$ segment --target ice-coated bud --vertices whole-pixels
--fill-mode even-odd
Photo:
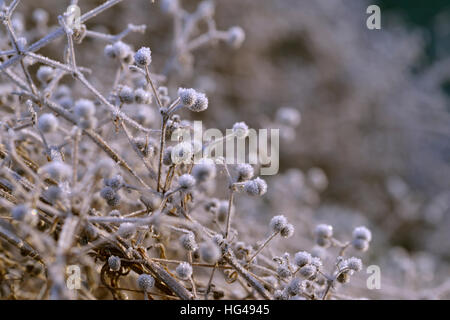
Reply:
[[[197,93],[195,101],[192,105],[188,107],[191,111],[196,112],[200,112],[205,111],[208,107],[208,99],[204,93]]]
[[[151,52],[150,48],[146,47],[142,47],[135,53],[134,58],[135,62],[138,66],[142,67],[150,65],[151,61],[152,61]]]
[[[353,235],[353,239],[361,239],[370,242],[372,238],[372,235],[370,230],[364,226],[359,226],[361,227],[357,227],[353,230],[352,237]]]
[[[195,235],[191,232],[184,234],[180,237],[180,239],[179,240],[183,248],[188,251],[194,251],[198,249],[198,246],[195,239]]]
[[[288,222],[285,216],[283,215],[277,215],[272,218],[269,225],[272,232],[279,232],[288,225]]]
[[[266,193],[267,191],[267,186],[266,182],[262,179],[258,177],[258,178],[245,182],[244,186],[244,190],[248,195],[255,196],[260,196]]]
[[[181,189],[186,190],[188,190],[195,186],[196,182],[195,178],[192,175],[188,174],[184,174],[178,178],[178,183]]]
[[[119,91],[118,95],[121,102],[126,104],[130,104],[134,102],[135,96],[134,97],[134,92],[130,87],[126,86],[122,86],[119,90]]]
[[[236,170],[238,174],[238,179],[237,177],[238,182],[243,182],[248,180],[252,178],[254,174],[254,170],[252,166],[249,164],[238,164],[236,168]]]
[[[178,90],[178,94],[182,103],[184,106],[189,108],[190,107],[195,103],[197,98],[197,91],[191,88],[179,88]]]
[[[302,267],[307,264],[310,264],[311,262],[312,257],[311,254],[305,251],[299,251],[301,252],[297,252],[294,257],[294,261],[297,266]]]

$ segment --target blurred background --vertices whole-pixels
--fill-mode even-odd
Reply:
[[[207,93],[211,107],[195,119],[204,120],[206,127],[229,128],[237,121],[244,121],[254,128],[280,127],[282,135],[280,151],[280,174],[268,178],[269,190],[267,196],[255,205],[240,198],[238,207],[245,219],[266,224],[272,215],[282,212],[302,225],[296,230],[304,236],[302,242],[289,244],[288,250],[308,249],[308,231],[313,224],[324,222],[334,225],[338,237],[348,238],[353,227],[365,223],[373,232],[372,247],[362,260],[367,264],[380,264],[382,272],[382,290],[370,292],[361,285],[362,295],[376,298],[407,297],[412,289],[438,288],[448,297],[447,287],[439,287],[450,275],[450,48],[450,5],[444,0],[429,2],[417,0],[380,1],[294,0],[229,0],[216,2],[216,21],[218,29],[225,30],[236,24],[244,29],[246,38],[241,48],[235,50],[222,43],[212,44],[195,51],[182,68],[168,74],[167,85],[172,96],[179,86],[197,88]],[[88,28],[114,34],[121,32],[130,23],[148,25],[145,34],[133,34],[125,40],[136,47],[150,46],[153,53],[153,72],[161,72],[171,50],[173,24],[171,16],[160,11],[158,0],[153,4],[148,0],[133,0],[124,2],[89,22]],[[103,45],[86,38],[77,49],[78,60],[102,71],[95,84],[105,90],[111,87],[114,71],[103,58]],[[67,5],[64,1],[34,0],[21,6],[20,11],[25,17],[36,8],[48,8],[51,1],[50,22],[56,24],[56,12],[62,13]],[[381,30],[368,30],[366,26],[366,7],[377,3],[381,9]],[[279,110],[286,106],[301,113],[301,124],[291,127]],[[103,2],[99,0],[80,1],[82,13]],[[194,11],[199,1],[181,0],[186,11]],[[57,45],[42,49],[43,54],[60,58],[53,50]],[[258,234],[258,224],[249,228]],[[316,188],[307,188],[307,181]]]

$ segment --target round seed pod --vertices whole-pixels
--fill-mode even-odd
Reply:
[[[248,195],[253,196],[261,196],[267,192],[267,183],[262,179],[258,177],[258,178],[245,182],[244,186],[244,190]]]
[[[201,93],[197,93],[195,101],[192,105],[188,107],[189,109],[190,110],[194,112],[200,112],[205,111],[208,107],[208,99],[205,94]]]
[[[282,215],[277,215],[272,218],[270,222],[270,228],[272,232],[281,232],[288,224],[286,217]]]
[[[320,225],[317,225],[314,232],[316,237],[319,238],[331,238],[333,235],[333,227],[330,225],[322,224],[318,224]]]
[[[365,240],[361,239],[354,239],[352,242],[352,246],[357,250],[364,252],[368,250],[369,246],[369,242]]]
[[[232,47],[236,49],[240,47],[244,41],[245,39],[245,34],[244,30],[241,27],[235,26],[229,29],[227,33],[228,37],[227,38],[227,43]]]
[[[188,174],[184,174],[178,178],[178,183],[182,190],[186,191],[189,190],[195,186],[196,182],[195,178],[192,175]]]
[[[348,268],[352,270],[357,272],[361,271],[363,266],[362,263],[361,259],[354,257],[350,257],[352,258],[347,259],[346,263]]]
[[[197,91],[191,88],[179,88],[178,90],[178,94],[180,98],[181,102],[184,106],[189,108],[190,107],[195,103],[197,98]]]
[[[121,261],[119,257],[115,256],[111,256],[108,258],[108,262],[109,268],[113,271],[119,271],[121,267]]]
[[[135,225],[131,223],[125,222],[126,223],[121,223],[117,232],[118,232],[118,234],[124,238],[129,239],[134,237],[136,233],[136,229]]]
[[[48,66],[40,66],[38,70],[36,76],[39,81],[43,84],[45,84],[49,82],[53,77],[54,75],[54,70],[52,67]]]
[[[354,229],[352,235],[353,239],[361,239],[370,242],[372,238],[372,235],[370,230],[364,226],[361,226]]]
[[[295,229],[293,225],[289,223],[285,227],[281,229],[280,234],[282,237],[287,238],[291,237],[294,233]]]
[[[317,268],[311,264],[308,264],[300,268],[299,273],[304,277],[307,279],[311,279],[314,278],[317,272]]]
[[[238,122],[234,124],[232,130],[236,136],[237,138],[241,139],[246,137],[247,135],[248,137],[249,129],[246,123],[244,122]]]
[[[118,96],[121,103],[130,104],[132,104],[133,103],[135,99],[134,92],[130,87],[126,86],[123,86],[119,89]]]
[[[150,65],[151,61],[152,61],[151,52],[150,48],[146,47],[141,47],[136,53],[134,56],[134,60],[137,65],[141,67],[144,67]]]
[[[220,258],[221,256],[221,252],[218,246],[214,242],[210,241],[206,241],[201,244],[199,250],[201,258],[207,263],[215,264]]]
[[[56,130],[58,126],[58,120],[53,114],[49,113],[43,113],[38,119],[38,128],[44,133],[50,133],[56,131]]]
[[[312,258],[311,254],[305,251],[299,251],[301,252],[297,252],[294,257],[294,261],[297,266],[302,267],[307,264],[310,264],[312,259]]]
[[[176,268],[176,273],[177,277],[183,280],[188,280],[192,275],[193,271],[192,267],[189,263],[185,262],[181,262]]]
[[[188,251],[194,251],[198,249],[198,247],[197,243],[195,239],[195,235],[191,232],[188,233],[184,234],[180,237],[180,239],[179,240],[183,248]]]
[[[254,173],[254,171],[253,167],[249,164],[238,164],[236,168],[236,169],[238,176],[237,181],[239,182],[243,182],[249,180],[253,177]]]
[[[100,196],[106,200],[113,200],[116,195],[116,193],[114,189],[108,186],[107,186],[100,190]]]
[[[139,288],[145,292],[148,292],[154,287],[155,283],[155,279],[150,275],[146,274],[142,274],[138,276],[137,283]]]

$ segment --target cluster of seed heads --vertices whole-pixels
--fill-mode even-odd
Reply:
[[[205,93],[195,89],[171,85],[170,72],[158,73],[160,66],[154,65],[151,47],[143,46],[137,50],[124,39],[129,32],[142,32],[145,28],[129,24],[125,31],[115,36],[91,30],[90,26],[70,27],[64,15],[59,16],[61,27],[36,44],[28,46],[25,37],[16,38],[10,19],[10,8],[0,1],[10,46],[8,51],[0,39],[0,72],[13,83],[11,112],[2,110],[0,152],[3,161],[0,170],[1,206],[7,208],[6,228],[0,223],[0,239],[6,239],[7,261],[15,261],[13,250],[16,246],[22,255],[39,263],[49,272],[42,274],[50,296],[56,298],[78,297],[89,298],[97,291],[103,297],[110,293],[114,299],[124,299],[129,276],[140,296],[188,299],[200,298],[243,298],[242,291],[230,289],[225,284],[241,284],[244,293],[254,298],[281,299],[300,297],[312,299],[325,298],[331,289],[326,285],[336,281],[345,283],[352,274],[363,269],[359,258],[338,258],[337,269],[327,273],[320,258],[306,251],[298,251],[291,260],[289,253],[274,257],[275,244],[291,239],[297,230],[283,213],[270,218],[268,237],[257,242],[247,232],[247,211],[238,207],[237,196],[256,202],[267,193],[268,183],[258,175],[259,164],[240,163],[232,166],[225,161],[203,158],[193,164],[191,160],[208,146],[201,141],[171,140],[180,129],[192,129],[192,123],[177,113],[183,109],[191,116],[209,109],[209,100]],[[188,60],[196,48],[220,39],[234,48],[240,47],[246,38],[243,29],[235,26],[225,31],[216,30],[214,2],[202,1],[193,13],[187,13],[177,0],[161,1],[161,8],[183,28],[166,70],[179,70],[181,61]],[[108,61],[117,71],[112,88],[101,90],[94,87],[93,72],[77,60],[78,44],[88,37],[105,42],[100,47]],[[357,227],[348,246],[334,239],[332,226],[321,224],[314,230],[316,244],[325,248],[334,246],[345,251],[349,245],[360,251],[366,251],[372,238],[366,227]],[[100,278],[96,288],[85,288],[74,293],[64,288],[65,265],[79,264]],[[67,44],[61,62],[33,52],[59,36],[64,36]],[[300,123],[300,115],[291,109],[283,108],[276,117],[278,122],[294,128]],[[251,130],[245,122],[239,121],[232,126],[231,138],[245,140]],[[308,178],[317,189],[324,189],[328,183],[322,171],[313,171]],[[46,11],[38,10],[32,15],[37,25],[44,30],[50,18]],[[108,0],[84,18],[94,16],[120,1]],[[192,34],[203,21],[209,31],[193,39]],[[68,74],[85,90],[60,82]],[[24,58],[40,65],[32,77]],[[216,184],[225,186],[226,196],[222,198]],[[10,286],[10,297],[20,293]],[[1,293],[5,286],[0,282]]]

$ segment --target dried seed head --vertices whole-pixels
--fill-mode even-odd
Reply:
[[[240,27],[238,26],[234,26],[229,29],[227,33],[228,35],[227,41],[230,46],[236,49],[240,47],[244,41],[245,39],[245,34],[244,30]]]
[[[178,183],[181,189],[186,191],[189,190],[195,186],[196,182],[195,178],[192,175],[188,174],[184,174],[178,178]]]
[[[362,263],[361,259],[354,257],[352,257],[348,259],[347,258],[346,263],[347,267],[352,270],[357,272],[361,271],[363,266]]]
[[[152,96],[146,90],[142,88],[139,88],[135,90],[134,93],[135,102],[141,104],[150,104]]]
[[[204,182],[211,179],[214,179],[216,175],[216,166],[213,160],[212,160],[208,158],[204,158],[199,161],[199,163],[195,164],[192,170],[192,173],[196,181],[200,182],[198,183]]]
[[[57,103],[63,108],[67,110],[68,110],[72,109],[74,102],[72,98],[68,96],[64,96],[57,99]]]
[[[286,288],[287,293],[291,296],[294,296],[300,293],[305,289],[305,285],[304,283],[301,279],[297,278],[293,278],[289,283]]]
[[[77,117],[81,118],[88,119],[94,116],[95,114],[95,107],[94,103],[90,100],[86,99],[80,99],[75,102],[74,109],[74,113]]]
[[[265,181],[262,179],[258,177],[258,178],[245,182],[244,187],[244,191],[248,194],[252,196],[256,196],[257,195],[261,196],[266,193],[267,189],[267,185]]]
[[[199,248],[200,255],[204,262],[211,263],[211,264],[215,263],[220,259],[221,255],[221,251],[217,244],[216,244],[212,241],[206,241],[201,244]]]
[[[44,113],[39,117],[38,122],[38,128],[44,133],[50,133],[56,131],[56,130],[58,126],[58,120],[53,114],[49,113]]]
[[[117,193],[115,193],[113,198],[109,199],[106,200],[106,202],[109,206],[113,207],[117,207],[120,203],[121,198],[119,194]]]
[[[194,251],[198,249],[198,247],[197,243],[195,239],[195,235],[191,232],[184,234],[179,239],[182,246],[185,250],[190,251]]]
[[[286,291],[282,290],[276,290],[274,293],[274,299],[277,300],[288,300],[289,298],[288,293]]]
[[[295,229],[293,225],[289,223],[285,227],[281,229],[280,234],[282,237],[287,238],[291,237],[294,233]]]
[[[118,234],[124,238],[129,239],[134,237],[136,232],[136,228],[134,224],[126,222],[125,223],[121,223],[117,232],[118,232]]]
[[[151,52],[150,48],[146,47],[142,47],[135,53],[134,58],[135,62],[138,66],[143,67],[150,65],[151,61],[152,61]]]
[[[119,257],[113,255],[108,258],[108,262],[109,268],[113,271],[119,271],[121,267],[121,261]]]
[[[59,181],[63,179],[66,179],[71,176],[72,172],[71,167],[60,161],[52,161],[39,169],[39,172],[46,174],[51,178],[57,181]]]
[[[288,222],[285,216],[283,215],[277,215],[272,218],[270,222],[270,228],[272,232],[282,232],[280,231],[288,225]]]
[[[106,200],[110,200],[114,199],[114,198],[116,194],[115,190],[111,187],[109,186],[105,186],[107,187],[102,188],[100,192],[100,196]]]
[[[232,130],[236,136],[236,137],[241,139],[247,137],[249,132],[249,129],[246,123],[244,122],[238,122],[234,124]]]
[[[118,95],[121,102],[126,104],[130,104],[134,102],[135,96],[134,97],[134,92],[130,87],[126,86],[122,86],[119,90],[119,91]]]
[[[195,101],[192,105],[188,107],[189,109],[190,110],[194,112],[200,112],[205,111],[208,107],[208,99],[204,93],[197,93]]]
[[[107,179],[104,180],[105,185],[112,188],[114,190],[118,190],[124,186],[125,182],[123,178],[120,174],[119,174],[111,178]]]
[[[254,174],[254,170],[252,166],[249,164],[238,164],[236,168],[238,175],[237,181],[239,182],[243,182],[248,180],[252,178]]]
[[[155,279],[150,275],[146,274],[142,274],[138,276],[137,283],[139,288],[145,292],[149,292],[151,288],[155,285]]]
[[[355,249],[363,252],[367,251],[369,247],[369,242],[363,239],[353,239],[352,244]]]
[[[112,57],[115,58],[122,59],[126,59],[128,55],[129,56],[131,52],[131,48],[128,45],[121,41],[117,41],[112,45],[113,49],[113,52]]]
[[[182,262],[176,267],[176,271],[177,277],[183,280],[188,280],[192,275],[193,270],[191,265],[190,264],[186,262]]]
[[[312,257],[311,254],[305,251],[299,251],[301,252],[297,252],[294,257],[294,261],[297,266],[302,267],[307,264],[310,264],[311,262]]]
[[[281,264],[277,266],[277,271],[276,271],[279,277],[283,279],[289,278],[291,275],[291,273],[289,269],[286,265],[282,264]]]
[[[182,103],[184,106],[189,108],[190,107],[194,104],[197,98],[197,91],[191,88],[179,88],[178,90],[178,94]]]
[[[361,239],[370,242],[372,238],[372,235],[370,230],[364,226],[361,226],[354,229],[352,235],[354,240],[355,239]]]
[[[311,279],[314,278],[317,272],[317,268],[313,265],[312,264],[308,264],[300,268],[299,273],[304,277],[307,279]]]
[[[330,225],[322,224],[318,224],[320,225],[317,225],[314,232],[316,237],[319,238],[331,238],[333,235],[333,227]]]
[[[54,69],[52,67],[48,66],[40,66],[38,70],[36,76],[39,81],[43,84],[45,84],[49,82],[53,77],[54,73]]]

